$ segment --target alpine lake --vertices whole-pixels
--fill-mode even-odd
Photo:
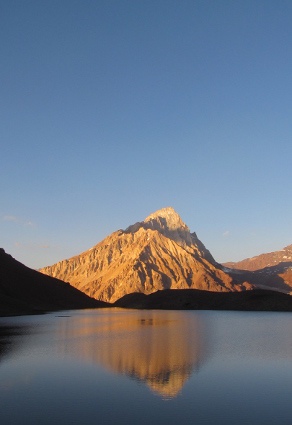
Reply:
[[[52,425],[123,424],[127,425],[158,424],[259,425],[287,425],[292,423],[292,313],[189,311],[134,310],[119,309],[94,309],[54,312],[50,314],[0,318],[0,425]]]

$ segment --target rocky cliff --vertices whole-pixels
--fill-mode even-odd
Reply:
[[[192,233],[173,208],[169,207],[160,210],[148,216],[144,221],[135,223],[124,230],[116,231],[92,248],[76,256],[41,269],[42,273],[68,282],[91,297],[105,301],[113,302],[127,294],[135,292],[149,294],[158,290],[169,289],[186,289],[193,288],[214,291],[238,291],[253,288],[251,284],[238,282],[234,283],[233,278],[223,271],[221,266],[217,264],[210,253],[196,235]]]

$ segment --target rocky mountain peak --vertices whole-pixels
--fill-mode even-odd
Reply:
[[[172,207],[167,207],[159,210],[149,215],[144,221],[135,223],[127,228],[123,233],[135,233],[142,228],[146,230],[149,229],[155,231],[157,231],[168,238],[173,240],[181,246],[190,245],[192,244],[192,239],[190,231],[188,227]]]
[[[144,223],[152,223],[155,227],[154,223],[156,223],[161,227],[164,229],[173,230],[181,229],[189,231],[189,229],[186,225],[182,220],[178,213],[171,207],[167,207],[159,210],[149,215],[144,221]]]

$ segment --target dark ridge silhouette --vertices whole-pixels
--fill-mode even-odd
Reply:
[[[168,290],[158,291],[149,295],[138,293],[134,293],[126,295],[114,303],[115,307],[142,309],[189,310],[208,310],[253,311],[275,311],[292,312],[292,296],[280,292],[268,290],[257,289],[240,292],[215,292],[192,289],[178,290]]]
[[[57,310],[91,308],[108,306],[108,304],[91,298],[73,287],[69,284],[62,281],[45,275],[29,268],[16,260],[4,251],[4,249],[0,248],[0,315],[4,316],[11,315],[41,313],[41,312]]]

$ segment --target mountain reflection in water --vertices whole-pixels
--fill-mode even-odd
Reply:
[[[292,424],[291,404],[292,382],[292,313],[164,311],[98,309],[96,310],[70,311],[31,316],[0,318],[0,425],[46,425],[57,424],[68,425],[77,424],[92,425],[98,423],[105,425],[120,424],[160,425],[195,424],[277,425]]]
[[[69,320],[62,321],[58,327],[59,339],[67,342],[62,346],[59,341],[58,345],[65,355],[72,354],[88,361],[98,363],[114,372],[126,375],[132,378],[145,383],[155,392],[164,398],[173,398],[178,394],[194,370],[198,369],[204,360],[207,352],[204,338],[206,324],[196,315],[189,316],[184,313],[171,311],[167,312],[151,311],[112,311],[107,315],[87,315],[83,317],[73,317]]]

